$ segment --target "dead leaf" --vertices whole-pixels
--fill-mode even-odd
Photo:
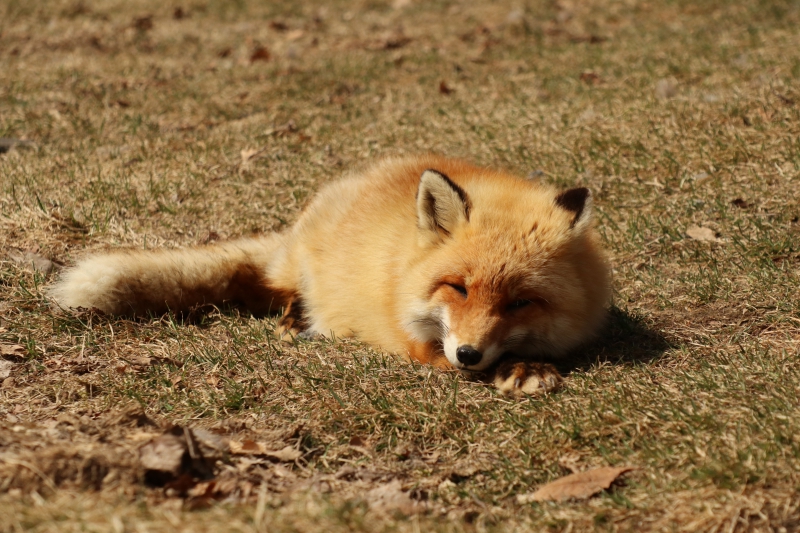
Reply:
[[[24,347],[20,345],[12,345],[0,344],[0,355],[4,356],[8,356],[16,358],[23,358],[26,351]]]
[[[663,99],[668,99],[676,96],[678,86],[677,81],[673,78],[664,78],[657,81],[655,88],[655,93],[658,98]]]
[[[0,380],[4,380],[10,376],[12,368],[15,364],[10,361],[0,359]]]
[[[356,436],[351,437],[349,441],[349,445],[351,446],[362,447],[366,446],[366,441],[361,437],[356,435]]]
[[[252,63],[258,61],[269,61],[271,55],[267,48],[262,46],[257,46],[252,52],[250,56],[250,62]]]
[[[439,92],[442,94],[448,95],[454,92],[454,91],[455,90],[448,86],[446,82],[442,80],[439,85]]]
[[[154,26],[153,21],[153,14],[149,14],[144,16],[135,18],[134,19],[133,25],[138,31],[143,32],[151,30]]]
[[[694,240],[708,242],[714,242],[716,243],[723,242],[722,239],[718,238],[716,232],[710,228],[693,225],[686,229],[687,236]]]
[[[546,484],[533,493],[517,495],[517,503],[524,504],[545,501],[564,501],[570,499],[585,499],[601,491],[609,488],[614,481],[622,474],[635,469],[634,467],[603,467],[569,475]]]
[[[265,151],[265,149],[261,149],[245,148],[240,151],[240,154],[243,166],[247,165],[254,159]]]
[[[413,500],[409,497],[408,493],[403,491],[401,482],[396,479],[389,483],[382,485],[371,490],[366,494],[365,498],[370,510],[378,513],[385,514],[400,513],[406,515],[411,515],[424,510],[424,505],[417,501]]]
[[[294,29],[296,30],[289,31],[286,35],[286,39],[289,41],[293,41],[301,38],[304,34],[304,30],[300,29]]]
[[[743,209],[747,209],[753,206],[753,203],[747,201],[741,198],[736,198],[730,202],[731,204],[732,205],[738,208]]]
[[[152,362],[152,358],[145,356],[130,356],[123,359],[134,366],[143,367],[150,366],[151,362]]]
[[[598,74],[592,71],[585,71],[580,74],[580,80],[586,83],[591,85],[595,85],[600,84],[602,80]]]
[[[147,471],[151,471],[169,474],[176,476],[180,473],[183,462],[184,454],[186,454],[188,449],[184,436],[169,433],[165,433],[153,439],[144,445],[139,450],[139,456],[142,467]]]
[[[280,450],[269,450],[265,444],[266,443],[253,441],[248,439],[241,442],[231,440],[229,444],[230,452],[235,455],[257,455],[264,456],[284,462],[291,462],[297,460],[302,456],[302,452],[290,446],[287,446]]]
[[[267,451],[264,455],[271,458],[276,459],[283,462],[292,462],[298,459],[302,456],[302,452],[290,446],[287,446],[282,449],[277,451]]]
[[[30,270],[38,271],[46,275],[55,270],[56,266],[53,262],[45,257],[30,251],[23,251],[13,250],[8,253],[8,257],[17,264]]]
[[[20,148],[32,148],[36,145],[30,141],[23,140],[19,139],[9,138],[0,138],[0,153],[4,153],[7,152],[13,148],[17,149]]]

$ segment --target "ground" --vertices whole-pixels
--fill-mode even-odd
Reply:
[[[796,0],[725,2],[695,1],[477,2],[401,0],[311,3],[207,0],[4,1],[0,6],[0,137],[23,140],[0,155],[0,531],[583,531],[797,531],[800,524],[800,5]],[[402,363],[348,339],[300,340],[292,347],[275,342],[273,321],[228,308],[134,321],[96,314],[59,312],[45,297],[59,270],[86,253],[120,247],[151,248],[189,245],[286,228],[320,185],[379,156],[424,151],[457,156],[563,186],[586,185],[594,191],[598,225],[612,262],[614,293],[609,324],[600,337],[561,365],[567,379],[559,392],[514,401],[459,375]],[[590,499],[541,504],[523,496],[566,474],[604,466],[635,467],[609,489]]]

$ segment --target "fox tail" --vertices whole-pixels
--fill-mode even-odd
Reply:
[[[248,238],[200,247],[169,250],[137,251],[118,251],[88,257],[66,272],[61,279],[50,291],[50,295],[63,308],[96,308],[109,314],[130,315],[160,314],[168,311],[185,312],[198,305],[231,303],[243,305],[255,313],[275,312],[286,304],[287,296],[280,291],[271,287],[266,275],[267,265],[282,242],[279,234]]]

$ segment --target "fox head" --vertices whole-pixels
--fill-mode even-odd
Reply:
[[[542,185],[504,174],[471,169],[450,175],[430,168],[421,174],[416,200],[418,234],[417,253],[408,268],[401,291],[410,298],[404,326],[415,340],[440,344],[449,362],[456,368],[479,371],[488,368],[506,354],[521,356],[557,356],[573,348],[595,333],[603,319],[609,295],[608,269],[592,224],[592,198],[589,189],[577,188],[559,192]]]

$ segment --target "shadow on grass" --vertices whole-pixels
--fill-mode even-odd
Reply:
[[[667,338],[652,326],[645,317],[613,306],[610,311],[608,321],[598,337],[590,343],[581,347],[565,359],[557,362],[556,366],[565,374],[578,370],[585,370],[601,361],[613,364],[636,363],[649,363],[661,357],[665,351],[674,346]]]

